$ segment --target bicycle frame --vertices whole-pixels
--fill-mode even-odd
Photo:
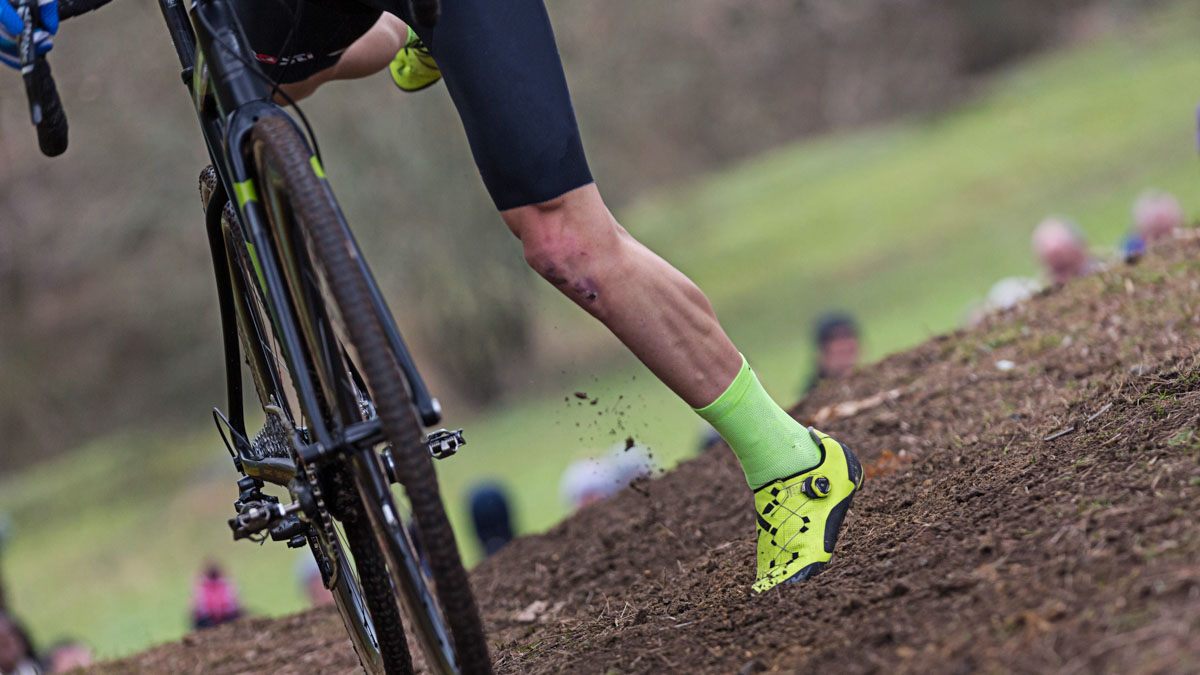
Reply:
[[[273,100],[281,91],[261,70],[228,0],[193,0],[189,11],[180,0],[158,0],[194,106],[216,178],[205,204],[205,223],[218,293],[229,416],[212,410],[239,473],[238,516],[229,521],[235,538],[286,539],[290,547],[310,546],[365,669],[402,667],[409,657],[401,651],[381,652],[373,621],[378,612],[394,640],[401,632],[397,608],[407,614],[432,672],[458,673],[456,649],[431,581],[394,501],[390,484],[402,482],[390,448],[378,451],[388,439],[403,439],[401,452],[427,452],[440,459],[463,443],[460,432],[439,431],[416,440],[413,422],[429,427],[441,420],[440,405],[429,394],[325,178],[321,163],[294,120]],[[33,22],[27,21],[20,41],[29,101],[42,152],[52,157],[67,148],[67,123],[47,62],[32,53]],[[240,356],[245,351],[268,423],[251,443],[246,429]],[[322,201],[320,232],[323,253],[313,254],[308,240],[317,224],[297,216],[289,189],[300,174],[306,197]],[[487,653],[473,608],[458,594],[456,622],[471,637],[476,661]],[[354,356],[370,360],[372,383],[388,389],[385,408],[390,430],[386,435]],[[423,488],[423,510],[445,537],[447,528],[442,504],[429,502],[430,478],[421,468],[407,478]],[[62,21],[97,9],[111,0],[59,0]],[[441,576],[457,586],[468,586],[455,554],[442,560]],[[333,519],[355,526],[354,561],[348,561]],[[431,26],[438,16],[438,0],[411,0],[414,14]],[[336,261],[338,278],[353,285],[335,288],[332,303],[325,274],[331,258]],[[292,501],[284,507],[277,497],[260,492],[266,482],[286,487]],[[380,575],[389,577],[398,608],[380,598]],[[368,358],[340,333],[367,334]],[[284,174],[270,158],[282,141],[289,154]],[[322,499],[324,481],[335,480],[336,512]],[[333,322],[341,301],[354,308],[351,324]],[[377,589],[367,594],[355,574],[369,574]],[[390,387],[394,375],[403,378],[407,397]],[[375,542],[363,545],[362,514]],[[345,481],[352,481],[357,497],[343,497]],[[22,11],[30,15],[32,0],[19,0]],[[346,265],[359,267],[361,286]],[[312,172],[302,164],[306,149]],[[417,419],[406,418],[411,405]]]
[[[288,271],[277,253],[279,243],[288,241],[288,233],[276,232],[256,191],[249,139],[252,126],[265,116],[279,117],[296,124],[273,100],[273,88],[246,56],[252,53],[226,0],[196,0],[189,14],[181,0],[158,0],[182,69],[182,79],[193,99],[209,155],[220,180],[206,211],[206,225],[216,278],[224,347],[229,424],[233,431],[237,467],[249,476],[286,487],[296,470],[288,460],[253,460],[247,454],[242,378],[236,308],[220,214],[231,194],[235,198],[247,249],[255,264],[261,291],[278,333],[284,358],[291,373],[309,373],[308,367],[330,369],[337,356],[331,345],[321,342],[295,309],[287,285]],[[369,287],[375,308],[423,423],[430,427],[441,419],[440,404],[429,395],[377,286]],[[381,439],[377,421],[364,422],[344,429],[330,429],[320,417],[308,419],[308,445],[299,450],[302,461],[317,461],[335,450],[373,444]],[[343,392],[321,391],[310,377],[292,377],[292,383],[303,410],[319,410],[318,397],[347,406]],[[338,219],[365,270],[366,263],[341,213]],[[301,362],[303,353],[325,356],[314,363]],[[320,168],[319,160],[313,156],[314,168]]]
[[[270,205],[259,198],[251,136],[255,124],[266,117],[282,118],[295,127],[296,123],[272,100],[275,90],[250,59],[251,51],[227,0],[195,0],[189,13],[181,0],[158,0],[182,69],[182,80],[191,95],[218,183],[206,206],[205,222],[216,279],[223,342],[229,417],[235,467],[248,477],[289,488],[301,482],[297,474],[328,459],[350,462],[361,475],[371,474],[377,481],[366,489],[380,495],[390,493],[390,486],[380,474],[362,470],[364,463],[381,461],[372,452],[385,438],[378,418],[349,424],[343,428],[331,427],[319,413],[322,401],[339,411],[342,420],[362,419],[361,402],[350,389],[366,389],[335,337],[314,328],[316,314],[298,270],[307,263],[291,255],[294,232],[285,232],[285,219],[267,217]],[[241,366],[242,343],[238,333],[239,311],[247,311],[243,293],[241,305],[234,293],[256,283],[269,313],[300,409],[307,412],[303,438],[294,438],[300,465],[290,458],[254,457],[246,431]],[[420,564],[410,544],[397,542],[381,533],[395,530],[396,522],[373,522],[377,536],[390,545],[392,560],[408,569],[407,576],[392,570],[403,603],[423,628],[418,637],[435,672],[455,672],[450,637],[420,609],[435,604],[427,588],[412,585]],[[368,282],[369,297],[422,424],[429,427],[441,420],[440,405],[427,391],[377,285]],[[239,272],[235,283],[221,212],[234,198],[244,241],[233,243],[245,246],[256,274]],[[266,348],[247,339],[247,358],[256,359],[256,372],[269,371],[275,391],[283,391],[276,363],[262,353]],[[368,281],[372,275],[340,209],[336,218]],[[329,384],[344,381],[330,375],[348,363],[354,380],[348,387]],[[352,611],[362,615],[366,610],[347,595]],[[318,157],[310,157],[316,175],[324,177]],[[351,638],[360,643],[375,638],[352,632]],[[346,595],[340,585],[327,580],[332,590]],[[263,187],[263,197],[270,199],[270,191]]]

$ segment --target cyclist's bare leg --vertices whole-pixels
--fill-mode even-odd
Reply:
[[[523,245],[526,259],[533,269],[610,329],[656,376],[695,409],[711,404],[730,385],[742,366],[742,357],[722,329],[709,302],[701,290],[683,274],[632,237],[615,219],[604,203],[595,184],[588,184],[547,202],[503,211],[502,217]]]
[[[282,90],[295,101],[308,97],[320,86],[331,81],[363,78],[385,69],[404,45],[408,35],[408,26],[394,15],[384,12],[374,25],[348,48],[334,66],[321,71],[302,81],[281,86]]]

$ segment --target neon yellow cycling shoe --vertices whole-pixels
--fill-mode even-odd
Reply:
[[[389,65],[389,70],[397,87],[406,92],[415,92],[431,86],[441,79],[440,69],[425,44],[410,26],[408,37],[405,44]]]
[[[810,470],[767,484],[755,491],[755,505],[757,513],[757,576],[753,591],[763,592],[781,583],[807,580],[821,572],[831,559],[841,526],[855,494],[861,488],[863,477],[861,465],[853,453],[828,435],[811,428],[810,432],[821,451],[821,462]]]

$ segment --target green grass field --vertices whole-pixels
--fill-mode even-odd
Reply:
[[[793,402],[807,370],[809,321],[825,308],[847,308],[861,316],[869,359],[903,348],[960,324],[968,306],[1001,277],[1036,273],[1027,242],[1033,225],[1046,214],[1062,214],[1077,220],[1097,247],[1113,247],[1127,228],[1132,200],[1147,186],[1175,191],[1193,214],[1198,204],[1194,109],[1200,97],[1200,62],[1194,54],[1195,17],[1177,10],[1124,34],[1041,58],[1000,77],[974,100],[940,116],[796,144],[645,200],[619,215],[630,230],[689,274],[708,292],[725,324],[779,400]],[[0,483],[0,511],[10,514],[16,530],[2,562],[14,604],[41,642],[70,634],[92,643],[103,657],[126,653],[183,634],[190,579],[206,556],[226,562],[255,612],[282,614],[302,607],[292,573],[296,554],[281,547],[231,543],[225,523],[235,496],[231,466],[214,434],[206,428],[189,435],[124,434]],[[546,341],[579,344],[575,386],[453,423],[467,426],[469,446],[439,468],[453,517],[464,526],[462,496],[481,477],[499,478],[511,485],[522,531],[541,531],[565,515],[556,490],[560,473],[571,460],[599,452],[630,435],[651,447],[658,462],[668,467],[693,453],[701,423],[576,309],[544,290]],[[597,406],[581,405],[570,393],[579,390],[599,399]],[[470,542],[463,544],[472,561],[478,554]]]

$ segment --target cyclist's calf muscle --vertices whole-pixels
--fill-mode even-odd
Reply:
[[[527,263],[551,284],[611,330],[658,378],[694,408],[703,407],[717,398],[738,372],[742,358],[718,323],[711,304],[697,286],[674,267],[633,238],[611,215],[593,182],[548,201],[501,211],[502,218],[521,242]]]

